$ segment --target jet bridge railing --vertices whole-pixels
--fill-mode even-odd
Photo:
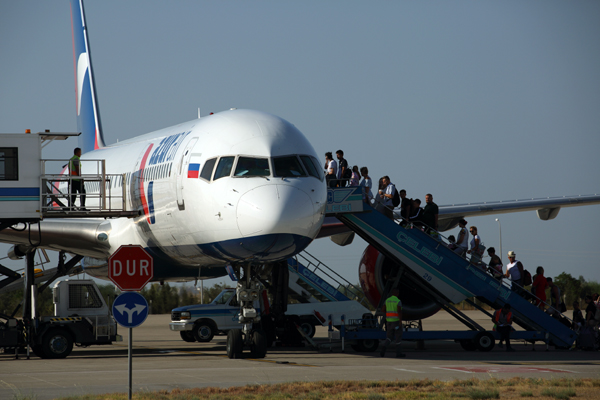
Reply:
[[[516,322],[527,330],[544,332],[553,343],[560,346],[570,346],[576,338],[576,334],[556,319],[545,313],[520,295],[520,293],[505,286],[505,282],[499,281],[482,269],[450,250],[439,236],[434,238],[420,229],[410,229],[376,211],[365,203],[362,212],[337,213],[336,217],[386,256],[412,271],[409,277],[412,283],[442,306],[450,306],[466,299],[476,297],[495,308],[500,308],[503,304],[511,303]]]

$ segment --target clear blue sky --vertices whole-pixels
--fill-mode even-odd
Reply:
[[[203,115],[233,107],[263,110],[285,118],[302,130],[319,154],[343,148],[350,165],[368,166],[374,180],[386,174],[412,197],[422,198],[430,191],[438,205],[565,195],[600,193],[600,1],[521,1],[491,2],[463,1],[304,1],[300,2],[242,1],[99,1],[85,3],[100,108],[106,142],[111,143],[195,118],[199,106]],[[0,133],[45,130],[76,131],[70,10],[68,1],[0,1]],[[600,282],[598,230],[600,206],[563,209],[555,220],[542,223],[533,212],[501,215],[503,251],[513,250],[530,271],[543,264],[549,277],[564,271]],[[366,245],[361,239],[343,249],[322,238],[307,249],[350,281],[356,282],[359,258]],[[486,245],[499,247],[499,227],[494,217],[471,218]],[[65,142],[47,147],[45,158],[69,157],[77,143]]]

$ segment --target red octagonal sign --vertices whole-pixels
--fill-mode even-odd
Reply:
[[[122,291],[140,291],[153,277],[153,259],[140,245],[123,245],[108,258],[108,275],[112,282]]]

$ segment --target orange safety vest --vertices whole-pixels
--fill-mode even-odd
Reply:
[[[495,313],[494,318],[494,322],[497,324],[501,323],[500,318],[502,315],[502,309],[498,309]],[[505,317],[506,321],[504,322],[505,321],[501,322],[504,324],[508,324],[508,325],[512,324],[512,312],[509,311],[506,315]]]

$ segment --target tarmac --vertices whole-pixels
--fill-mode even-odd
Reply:
[[[545,344],[537,344],[532,352],[532,344],[514,343],[515,353],[508,353],[496,346],[491,352],[466,351],[457,343],[450,341],[425,342],[425,348],[419,351],[415,342],[404,342],[401,347],[407,358],[396,358],[392,345],[382,359],[378,352],[370,353],[355,352],[348,344],[342,352],[341,343],[334,344],[332,349],[295,348],[271,347],[265,359],[228,359],[226,355],[226,336],[216,336],[210,343],[185,343],[178,334],[169,330],[170,315],[150,315],[142,326],[132,329],[133,349],[133,391],[155,391],[203,387],[227,387],[251,384],[269,384],[299,381],[366,380],[452,379],[529,377],[534,378],[600,378],[600,353],[596,351],[547,350]],[[129,329],[119,328],[124,340],[112,345],[83,348],[76,347],[68,358],[57,360],[39,359],[32,354],[29,360],[22,354],[18,360],[13,354],[0,354],[0,399],[29,397],[41,400],[87,394],[128,393],[128,341]],[[465,328],[450,315],[441,312],[423,322],[424,330],[457,330]],[[485,328],[492,326],[490,318],[478,311],[464,312]],[[315,339],[321,343],[329,343],[326,327],[318,327]]]

